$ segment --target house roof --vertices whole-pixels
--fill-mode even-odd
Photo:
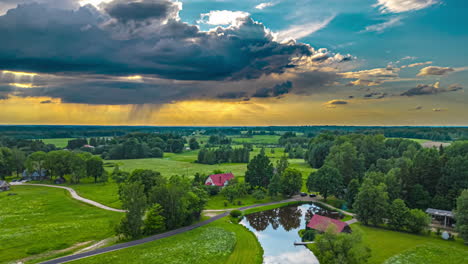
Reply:
[[[6,186],[10,186],[8,182],[0,180],[0,187]]]
[[[223,174],[217,174],[211,175],[210,174],[209,179],[210,177],[214,185],[219,186],[224,186],[225,182],[234,178],[234,175],[231,173],[225,173]],[[209,183],[207,183],[207,185],[212,185]]]
[[[315,214],[312,218],[307,225],[307,227],[323,232],[327,231],[326,230],[330,225],[331,224],[336,226],[336,232],[340,233],[341,232],[342,232],[345,227],[349,225],[348,224],[344,222],[338,220]]]
[[[426,211],[426,213],[433,215],[441,216],[445,216],[453,218],[454,216],[452,212],[450,211],[437,209],[429,208]]]

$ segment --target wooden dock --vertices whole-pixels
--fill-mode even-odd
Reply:
[[[302,245],[312,244],[316,242],[312,241],[310,242],[294,242],[294,244],[295,246]]]

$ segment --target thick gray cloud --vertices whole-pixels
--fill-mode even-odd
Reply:
[[[276,85],[270,88],[262,88],[257,90],[252,96],[253,97],[267,98],[268,97],[276,97],[289,93],[290,91],[293,87],[293,83],[290,81],[286,81],[286,82],[279,84]]]
[[[43,3],[47,4],[56,8],[67,9],[71,9],[76,8],[80,5],[78,5],[78,0],[1,0],[0,3],[0,15],[4,14],[5,13],[10,9],[12,9],[21,4],[38,3]]]
[[[408,90],[402,93],[401,92],[401,96],[412,96],[425,95],[429,95],[441,93],[452,92],[462,90],[463,88],[461,85],[457,84],[453,84],[446,88],[441,87],[439,82],[437,82],[433,84],[420,84],[416,87]]]
[[[115,0],[106,5],[105,9],[108,14],[112,17],[118,20],[123,22],[136,21],[143,21],[155,19],[158,20],[167,20],[165,19],[176,17],[179,11],[179,5],[171,1],[167,0],[145,0],[137,2],[130,2],[126,0]]]

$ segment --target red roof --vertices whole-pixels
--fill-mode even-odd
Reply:
[[[234,175],[231,173],[223,173],[225,174],[220,174],[210,175],[209,177],[214,184],[214,185],[219,186],[224,186],[225,182],[230,180],[234,178]],[[212,185],[211,182],[207,182],[206,185]]]
[[[332,224],[336,226],[336,232],[342,232],[345,227],[349,225],[348,224],[344,222],[338,220],[315,214],[312,218],[307,225],[307,227],[323,232],[325,232],[328,227]]]

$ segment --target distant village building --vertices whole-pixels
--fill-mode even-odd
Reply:
[[[0,180],[0,192],[6,191],[10,190],[10,184],[8,182]]]
[[[223,174],[218,174],[210,175],[205,182],[205,185],[212,186],[217,186],[222,187],[227,186],[230,180],[234,178],[234,175],[231,173],[225,173]]]
[[[455,222],[454,218],[454,214],[450,211],[437,209],[432,208],[428,208],[425,212],[431,216],[432,224],[435,225],[439,225],[444,227],[445,228],[454,226]]]
[[[31,173],[30,173],[26,170],[23,171],[22,176],[23,179],[35,181],[40,181],[46,179],[47,179],[47,171],[43,169],[44,170],[39,171],[35,171]]]
[[[312,218],[307,225],[307,227],[316,230],[320,232],[325,232],[330,226],[334,226],[334,231],[337,233],[345,232],[350,233],[351,229],[347,223],[341,221],[316,214],[312,217]]]
[[[62,184],[66,183],[66,182],[65,178],[61,177],[60,177],[54,180],[55,185],[56,184]]]
[[[87,144],[83,146],[83,148],[87,148],[94,149],[95,147],[91,145]]]

